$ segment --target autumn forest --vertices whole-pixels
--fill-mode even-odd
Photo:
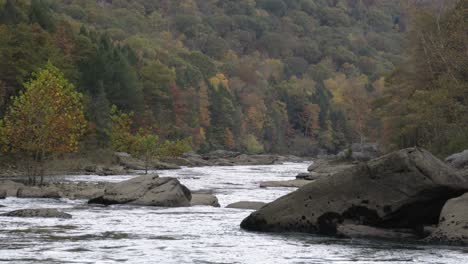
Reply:
[[[16,147],[20,150],[42,149],[62,152],[110,149],[151,155],[152,146],[158,144],[163,155],[178,155],[191,149],[202,153],[215,149],[234,150],[250,154],[273,153],[313,156],[319,154],[335,154],[355,142],[378,142],[386,151],[413,146],[423,146],[438,155],[445,155],[468,148],[468,17],[468,1],[320,0],[137,0],[133,1],[119,0],[0,0],[0,146],[7,153]],[[67,134],[66,138],[44,131],[31,145],[24,144],[26,138],[31,137],[25,120],[35,115],[37,104],[49,107],[39,114],[61,120],[52,131]]]

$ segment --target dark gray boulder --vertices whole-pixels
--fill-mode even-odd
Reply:
[[[27,209],[17,210],[3,214],[0,216],[14,217],[35,218],[59,218],[68,219],[72,218],[72,215],[62,212],[61,212],[56,209],[47,208],[45,209]]]
[[[173,207],[177,207],[190,206],[191,197],[191,193],[189,189],[183,185],[175,178],[161,177],[157,175],[144,175],[125,181],[115,184],[115,185],[105,189],[104,195],[90,200],[89,203],[109,205],[116,204],[124,204],[148,206]]]
[[[446,162],[453,167],[457,169],[462,169],[466,167],[468,168],[468,149],[462,152],[451,155],[445,159]]]
[[[242,201],[234,203],[233,203],[226,206],[226,208],[243,209],[253,210],[257,210],[263,207],[263,206],[267,204],[263,202]]]
[[[340,224],[347,223],[385,228],[416,228],[420,226],[436,224],[442,207],[448,199],[458,196],[468,189],[468,182],[439,160],[425,150],[417,148],[409,148],[386,155],[368,162],[359,164],[328,177],[322,177],[287,195],[282,197],[253,213],[241,222],[241,227],[248,230],[265,231],[293,231],[317,233],[335,235]]]

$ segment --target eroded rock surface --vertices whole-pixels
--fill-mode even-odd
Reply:
[[[447,200],[459,196],[468,189],[468,184],[466,180],[428,152],[418,148],[409,148],[386,155],[368,162],[359,164],[327,177],[322,177],[308,184],[294,192],[282,197],[253,213],[241,222],[241,227],[248,230],[265,231],[293,231],[317,233],[336,235],[338,226],[345,222],[354,224],[385,228],[416,228],[420,226],[436,224],[442,207]]]
[[[149,206],[172,207],[190,206],[191,197],[191,193],[189,189],[180,183],[177,179],[173,178],[160,177],[157,175],[144,175],[125,181],[118,183],[111,187],[104,190],[104,195],[90,200],[89,203],[94,203],[107,205],[118,204],[125,204]]]

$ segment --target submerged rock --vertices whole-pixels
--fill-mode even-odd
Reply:
[[[260,182],[260,186],[261,188],[278,187],[283,187],[298,188],[310,183],[312,182],[308,180],[296,179],[295,180],[277,181],[270,181]]]
[[[448,242],[456,244],[463,244],[468,245],[468,193],[460,197],[448,200],[444,206],[440,215],[440,218],[438,226],[428,239],[429,241],[444,242]]]
[[[89,203],[104,204],[104,205],[121,204],[125,204],[149,206],[174,207],[190,206],[191,196],[190,190],[174,178],[161,178],[157,175],[144,175],[125,181],[118,183],[111,187],[105,189],[104,195],[90,200]]]
[[[62,212],[61,212],[56,209],[52,209],[48,208],[49,209],[27,209],[17,210],[0,215],[3,216],[11,217],[38,218],[59,218],[68,219],[72,218],[72,215]]]
[[[207,194],[197,193],[199,194],[194,193],[193,195],[192,193],[192,198],[190,204],[192,206],[207,206],[220,207],[219,201],[218,201],[217,197],[211,194]]]
[[[242,201],[234,203],[233,203],[226,206],[226,208],[242,209],[257,210],[263,207],[266,203],[262,202],[261,202]]]
[[[336,235],[338,226],[343,223],[348,223],[385,228],[415,228],[420,226],[436,224],[442,207],[448,199],[458,196],[468,189],[468,182],[443,163],[428,152],[418,148],[409,148],[389,154],[365,163],[359,164],[331,176],[321,178],[308,184],[294,192],[282,197],[258,210],[242,221],[241,227],[248,230],[267,231],[293,231],[317,233]]]

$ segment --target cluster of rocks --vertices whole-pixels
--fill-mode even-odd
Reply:
[[[468,193],[468,179],[465,175],[444,163],[423,149],[409,148],[368,161],[349,166],[325,177],[321,176],[295,191],[264,206],[242,221],[241,227],[248,230],[272,232],[285,231],[316,233],[344,237],[357,237],[397,239],[422,239],[429,241],[468,243]],[[460,158],[464,155],[456,155],[457,159],[451,158],[447,161],[456,164],[458,169],[462,169]],[[310,169],[315,172],[322,165],[314,164]]]
[[[191,167],[200,166],[224,166],[247,165],[263,165],[280,164],[286,162],[299,162],[304,160],[304,159],[291,155],[285,156],[269,154],[257,155],[251,155],[243,154],[239,152],[222,150],[217,150],[201,155],[192,152],[186,153],[180,158],[175,158],[165,159],[164,161],[182,166],[187,166]]]
[[[179,169],[183,166],[190,167],[217,166],[253,165],[261,165],[280,164],[286,162],[295,162],[304,161],[304,159],[291,155],[287,156],[273,155],[249,155],[238,152],[222,150],[217,150],[202,155],[192,152],[185,153],[182,157],[169,157],[161,160],[155,159],[151,160],[148,165],[148,170],[170,170]],[[145,163],[129,154],[124,152],[115,152],[112,165],[87,165],[82,168],[83,173],[88,174],[94,174],[103,176],[114,175],[130,174],[138,170],[145,170]]]

